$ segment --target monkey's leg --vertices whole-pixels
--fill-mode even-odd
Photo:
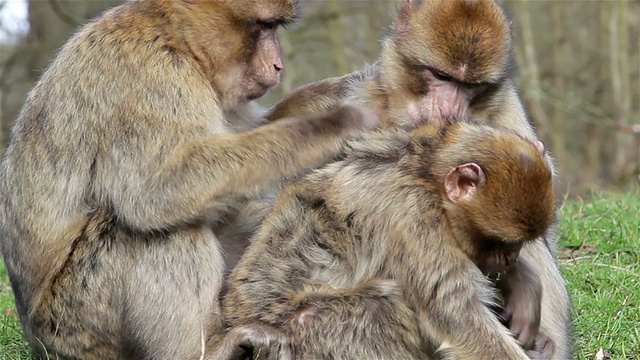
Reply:
[[[415,313],[408,307],[403,298],[401,289],[395,281],[374,279],[366,281],[353,289],[337,290],[327,286],[323,289],[318,287],[304,291],[296,297],[297,310],[290,323],[292,330],[292,342],[297,359],[343,359],[347,360],[372,359],[401,359],[405,360],[429,358],[427,348],[422,342]]]
[[[160,238],[139,234],[134,236],[114,229],[99,236],[79,239],[67,264],[53,282],[50,295],[42,300],[49,310],[47,317],[40,311],[35,320],[34,333],[40,341],[35,346],[53,346],[61,357],[95,360],[126,359],[199,359],[205,341],[214,331],[222,331],[218,293],[222,282],[223,262],[217,241],[209,229],[203,228],[182,231]]]
[[[124,292],[121,280],[129,269],[129,265],[119,257],[127,258],[129,255],[113,244],[118,242],[117,236],[108,229],[94,233],[89,229],[98,229],[104,226],[104,217],[94,216],[84,232],[74,242],[74,246],[64,266],[52,279],[36,302],[29,314],[25,326],[30,343],[41,359],[57,358],[68,359],[85,359],[90,360],[122,358],[123,338],[121,332],[123,327],[122,318]]]
[[[538,334],[533,349],[526,351],[527,355],[533,360],[547,360],[552,359],[555,352],[555,346],[553,342],[550,338],[543,334]]]
[[[213,233],[207,228],[180,231],[164,239],[156,238],[136,242],[136,249],[128,248],[130,261],[128,274],[124,275],[124,289],[126,296],[124,300],[124,310],[123,336],[132,350],[131,359],[199,359],[205,348],[206,340],[214,333],[223,331],[220,305],[218,296],[223,281],[224,263],[219,245]],[[128,256],[121,254],[124,259]]]

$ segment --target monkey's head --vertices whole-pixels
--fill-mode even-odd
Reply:
[[[173,7],[178,21],[179,31],[184,32],[184,39],[191,53],[202,68],[220,96],[223,108],[230,109],[237,105],[260,97],[279,82],[280,74],[284,66],[281,56],[280,45],[277,31],[279,27],[292,23],[298,14],[298,0],[167,0]]]
[[[388,88],[404,90],[406,99],[422,118],[434,119],[453,116],[458,117],[465,115],[473,104],[491,94],[510,75],[511,35],[509,21],[500,7],[493,0],[401,0],[400,8],[389,35],[384,41],[382,53],[382,80]]]
[[[508,243],[520,243],[534,240],[545,233],[552,224],[555,214],[555,201],[551,168],[544,158],[544,148],[540,142],[533,143],[505,129],[499,129],[461,122],[450,126],[444,133],[442,146],[434,168],[441,182],[442,197],[448,216],[453,219],[478,241],[484,241],[493,239]]]

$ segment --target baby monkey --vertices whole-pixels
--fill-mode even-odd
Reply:
[[[285,358],[342,359],[422,359],[426,358],[485,359],[523,359],[547,357],[552,349],[547,344],[526,352],[489,308],[500,305],[494,285],[483,272],[506,271],[506,276],[497,280],[498,288],[505,290],[506,310],[535,332],[539,314],[540,280],[517,255],[521,247],[535,240],[551,226],[554,218],[554,200],[551,169],[545,161],[539,146],[508,130],[469,122],[440,121],[421,125],[413,130],[383,130],[365,135],[349,143],[339,160],[313,172],[285,189],[232,274],[223,302],[223,313],[230,329],[267,326],[282,329],[286,344],[281,343],[274,349],[259,349],[263,354],[288,348]]]

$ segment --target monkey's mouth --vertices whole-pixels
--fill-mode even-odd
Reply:
[[[277,80],[274,82],[256,81],[255,84],[247,97],[248,100],[251,101],[255,100],[263,96],[272,88],[279,83],[278,82]]]
[[[503,240],[499,238],[491,237],[486,237],[481,240],[480,245],[479,245],[481,252],[492,252],[501,249],[507,251],[515,251],[520,249],[522,245],[520,242],[508,241]]]
[[[498,281],[505,276],[506,276],[506,269],[500,269],[502,270],[488,271],[484,272],[485,277],[486,276],[493,281]]]
[[[261,84],[257,84],[253,90],[247,95],[247,99],[248,101],[252,101],[262,97],[263,96],[270,90],[270,89],[271,88]]]

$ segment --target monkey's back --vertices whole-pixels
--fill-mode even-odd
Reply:
[[[402,285],[389,278],[384,263],[394,253],[386,253],[385,235],[375,232],[375,224],[386,227],[379,217],[393,212],[386,200],[406,197],[394,186],[383,186],[401,173],[398,165],[407,153],[407,133],[391,131],[385,136],[372,136],[353,142],[341,160],[317,170],[284,189],[231,276],[228,290],[223,301],[223,313],[230,326],[258,321],[291,330],[295,350],[301,358],[328,359],[332,358],[351,359],[371,358],[382,359],[421,359],[428,350],[419,335],[415,315],[404,299]],[[397,213],[386,217],[385,222],[393,222],[395,217],[404,215]]]
[[[129,216],[138,212],[137,199],[118,195],[124,190],[138,189],[143,192],[147,184],[140,181],[168,156],[169,149],[177,145],[181,135],[197,137],[220,133],[225,129],[214,125],[221,112],[214,104],[217,96],[191,61],[166,47],[160,31],[153,26],[156,18],[140,16],[137,23],[132,20],[141,10],[136,3],[129,3],[109,11],[83,28],[67,42],[30,93],[16,122],[2,168],[1,179],[0,233],[2,251],[15,295],[19,315],[29,341],[34,348],[53,347],[63,356],[110,358],[127,355],[112,353],[116,347],[129,349],[133,355],[142,348],[138,341],[163,342],[161,334],[171,329],[156,329],[157,334],[132,334],[127,330],[150,320],[136,317],[136,308],[155,306],[146,299],[158,297],[157,305],[166,304],[165,294],[142,294],[146,281],[179,283],[172,295],[183,305],[194,301],[180,287],[196,289],[205,284],[204,294],[210,293],[210,299],[201,304],[203,313],[213,309],[222,263],[214,234],[201,224],[190,224],[172,229],[136,229]],[[195,260],[187,268],[155,277],[144,270],[148,266],[160,267],[180,262],[186,256]],[[145,241],[162,243],[150,253]],[[180,323],[202,321],[195,313],[192,319],[179,319]],[[196,273],[193,277],[180,278],[183,273]],[[175,347],[178,352],[182,344],[168,344]],[[123,317],[128,317],[132,323],[123,323]],[[132,307],[127,310],[122,309],[126,302]],[[203,273],[197,269],[212,269]]]

